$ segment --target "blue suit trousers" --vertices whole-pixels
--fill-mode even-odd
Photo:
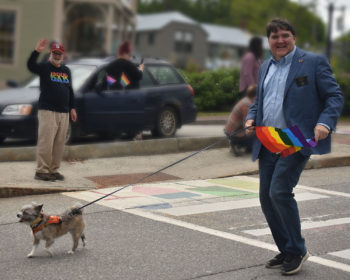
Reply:
[[[310,156],[305,156],[298,152],[284,158],[279,155],[270,152],[266,148],[262,147],[259,156],[259,165],[260,187],[259,196],[262,209],[273,236],[275,242],[280,252],[288,254],[298,255],[302,255],[306,252],[305,241],[301,234],[301,227],[298,206],[294,196],[293,189],[297,184],[301,174]]]

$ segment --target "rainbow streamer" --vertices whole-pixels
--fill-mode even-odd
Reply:
[[[114,78],[108,75],[106,76],[107,84],[109,85],[113,85],[116,81]]]
[[[306,139],[296,125],[289,128],[281,129],[272,127],[268,127],[260,126],[255,127],[256,135],[260,141],[270,152],[275,153],[280,153],[282,157],[288,156],[300,150],[305,147],[314,147],[318,144],[312,139]]]
[[[129,85],[130,83],[129,79],[127,77],[123,72],[121,76],[121,80],[120,82],[123,87],[125,87]]]

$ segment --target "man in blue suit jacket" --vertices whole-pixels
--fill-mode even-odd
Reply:
[[[330,134],[336,127],[337,120],[342,110],[344,99],[340,89],[333,76],[331,68],[325,57],[303,51],[295,46],[296,36],[293,26],[285,19],[274,19],[266,27],[267,35],[272,57],[264,62],[259,71],[257,97],[255,102],[250,109],[246,119],[245,127],[258,126],[270,126],[280,128],[286,128],[296,124],[306,138],[315,138],[317,146],[313,148],[305,148],[283,159],[279,154],[270,153],[256,138],[253,147],[252,160],[259,158],[260,194],[260,204],[280,253],[266,263],[266,268],[274,268],[281,267],[282,274],[288,275],[297,273],[309,255],[305,246],[305,241],[301,234],[300,218],[297,203],[294,198],[293,189],[297,184],[301,174],[311,154],[324,154],[330,152],[331,140]],[[252,134],[253,128],[247,128],[247,134]]]

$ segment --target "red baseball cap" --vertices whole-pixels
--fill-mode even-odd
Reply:
[[[60,52],[62,55],[65,51],[63,45],[59,43],[54,43],[51,45],[50,52]]]

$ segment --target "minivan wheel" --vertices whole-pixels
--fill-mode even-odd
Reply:
[[[178,119],[177,114],[173,108],[169,107],[164,107],[159,114],[157,119],[156,126],[152,131],[152,135],[154,136],[165,137],[171,137],[175,135],[177,129],[178,123]]]

